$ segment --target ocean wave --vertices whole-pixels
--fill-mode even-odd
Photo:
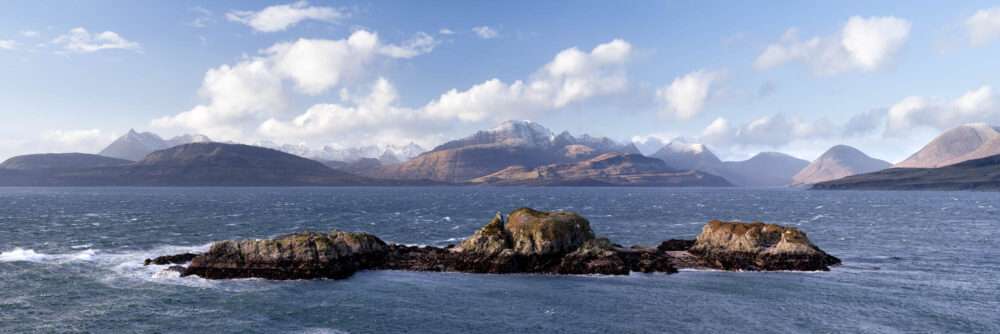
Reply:
[[[31,249],[16,248],[10,251],[0,253],[0,262],[23,262],[46,263],[57,263],[77,261],[91,261],[98,252],[92,249],[87,249],[76,253],[56,254],[51,254],[39,253]]]

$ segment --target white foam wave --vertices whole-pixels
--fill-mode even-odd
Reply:
[[[23,262],[46,263],[57,263],[77,261],[87,261],[92,260],[97,253],[97,250],[87,249],[76,253],[58,254],[49,254],[39,253],[31,249],[16,248],[10,251],[0,253],[0,262]]]

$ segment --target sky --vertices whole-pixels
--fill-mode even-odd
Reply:
[[[535,121],[553,130],[633,141],[647,154],[672,140],[703,143],[723,159],[739,160],[763,151],[778,151],[811,161],[833,145],[846,144],[893,163],[901,161],[948,128],[981,121],[1000,126],[1000,17],[1000,5],[985,1],[727,2],[705,1],[570,2],[402,1],[355,2],[347,1],[36,1],[0,3],[0,159],[22,154],[49,152],[96,152],[130,129],[153,132],[165,137],[189,133],[205,134],[214,140],[346,147],[381,144],[434,146],[511,119]]]

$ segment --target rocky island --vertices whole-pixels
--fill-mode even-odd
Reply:
[[[630,271],[676,273],[678,269],[706,269],[764,271],[776,270],[825,271],[840,263],[839,259],[827,254],[811,243],[804,232],[796,228],[773,224],[712,221],[706,225],[696,240],[667,240],[657,247],[633,246],[627,248],[595,235],[588,220],[572,212],[550,212],[521,208],[510,213],[506,221],[501,213],[459,245],[442,248],[388,244],[372,234],[337,231],[326,233],[307,231],[264,240],[246,239],[240,241],[230,240],[213,243],[207,253],[170,255],[146,260],[146,265],[190,264],[186,267],[172,266],[169,270],[180,271],[182,276],[197,276],[210,279],[261,278],[281,280],[323,278],[340,279],[349,277],[358,270],[396,270],[483,273],[589,274],[627,275]]]

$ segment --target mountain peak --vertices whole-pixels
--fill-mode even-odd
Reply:
[[[805,185],[838,179],[852,175],[872,172],[892,167],[891,164],[885,161],[873,158],[867,155],[855,148],[844,145],[837,145],[830,148],[818,158],[793,177],[793,185]]]
[[[956,127],[944,132],[918,151],[903,161],[894,166],[898,167],[919,168],[935,168],[950,165],[964,161],[1000,154],[1000,132],[997,128],[986,123],[973,123]]]

